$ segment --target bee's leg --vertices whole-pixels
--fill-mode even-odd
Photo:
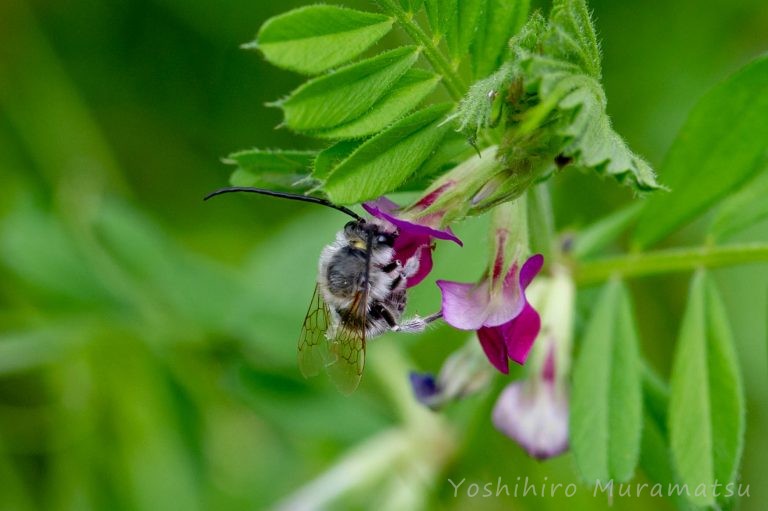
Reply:
[[[392,293],[396,293],[405,290],[406,286],[406,279],[404,279],[402,275],[397,275],[390,283],[389,288]]]
[[[390,273],[399,268],[400,264],[398,260],[394,260],[388,264],[381,267],[382,271],[386,273]]]
[[[415,333],[424,331],[428,324],[438,319],[442,318],[442,312],[438,312],[423,318],[416,316],[401,323],[392,328],[393,331],[398,331],[411,333]]]
[[[391,280],[389,281],[388,286],[390,292],[394,292],[405,288],[404,270],[400,262],[394,259],[391,263],[381,267],[381,270],[386,273]]]
[[[385,321],[391,331],[397,332],[401,331],[406,332],[416,332],[423,331],[426,327],[427,323],[438,318],[431,319],[427,318],[423,319],[418,317],[408,320],[400,324],[398,324],[393,313],[386,307],[380,304],[376,309],[376,315]]]
[[[378,312],[381,317],[387,324],[392,331],[398,331],[398,326],[396,320],[394,316],[390,310],[383,306],[378,307]]]

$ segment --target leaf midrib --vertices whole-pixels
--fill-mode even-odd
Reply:
[[[389,17],[387,20],[377,23],[363,26],[353,29],[334,32],[330,32],[322,34],[303,37],[297,37],[289,39],[281,39],[270,41],[259,41],[258,45],[261,47],[282,45],[298,43],[305,43],[325,39],[330,39],[344,36],[355,35],[360,32],[370,31],[371,29],[386,25],[391,27],[395,20]]]

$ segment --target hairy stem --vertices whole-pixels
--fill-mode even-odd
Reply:
[[[463,97],[467,88],[463,81],[447,59],[437,47],[434,41],[413,19],[413,14],[405,11],[394,0],[377,0],[377,2],[386,13],[395,17],[406,32],[413,40],[423,47],[425,56],[435,70],[443,76],[443,82],[451,97],[456,101],[460,101]]]
[[[625,277],[635,277],[691,270],[701,267],[711,268],[753,263],[768,263],[768,243],[748,243],[725,246],[682,248],[631,254],[573,263],[573,275],[578,285],[587,285],[602,282],[614,275]]]

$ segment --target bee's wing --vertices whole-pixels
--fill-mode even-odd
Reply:
[[[368,292],[367,287],[355,293],[352,305],[347,313],[342,316],[333,338],[328,340],[326,359],[326,370],[340,392],[350,395],[358,386],[364,369],[366,338],[365,340],[367,311]]]
[[[306,377],[315,376],[319,371],[324,365],[327,358],[326,333],[330,325],[330,311],[323,299],[320,291],[316,285],[307,313],[304,320],[298,344],[298,362],[301,373]]]

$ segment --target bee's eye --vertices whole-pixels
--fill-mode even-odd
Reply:
[[[388,246],[392,246],[394,243],[394,238],[392,235],[386,234],[379,234],[377,237],[377,242]]]

